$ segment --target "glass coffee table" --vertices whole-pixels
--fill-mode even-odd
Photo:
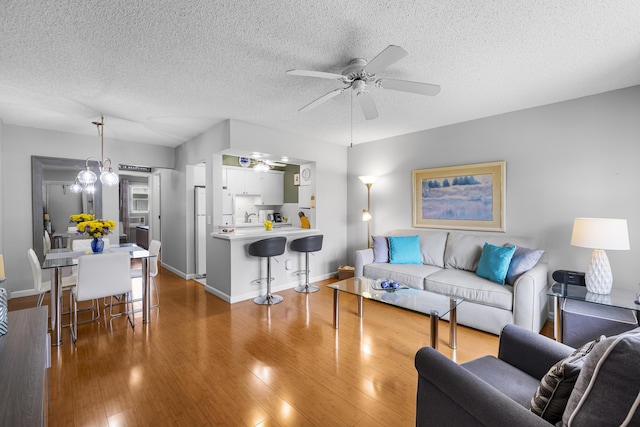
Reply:
[[[358,316],[363,318],[363,302],[364,298],[422,314],[430,317],[430,346],[437,350],[438,334],[438,321],[449,313],[449,348],[457,349],[457,321],[456,308],[465,300],[462,298],[449,296],[405,287],[394,290],[379,290],[375,279],[361,277],[359,278],[351,278],[328,285],[327,287],[333,289],[333,327],[338,330],[339,324],[339,293],[343,292],[358,296]]]

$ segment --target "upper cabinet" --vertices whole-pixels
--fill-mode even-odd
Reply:
[[[261,177],[261,185],[262,191],[261,195],[263,205],[282,205],[284,202],[284,172],[278,171],[269,171],[271,172],[260,173]]]
[[[259,199],[262,205],[282,205],[284,202],[284,172],[278,171],[272,171],[257,173],[250,169],[246,169],[234,167],[226,167],[224,170],[226,174],[226,192],[235,195],[251,195],[260,196]]]

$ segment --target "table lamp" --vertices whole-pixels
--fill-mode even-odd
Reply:
[[[598,218],[575,218],[570,245],[594,249],[592,253],[585,277],[587,291],[598,294],[609,294],[612,287],[612,274],[605,250],[630,250],[627,223],[626,219]]]

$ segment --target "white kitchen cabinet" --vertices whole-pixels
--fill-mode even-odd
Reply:
[[[271,171],[269,172],[261,173],[261,193],[262,205],[282,205],[284,202],[284,172],[278,171]]]
[[[280,171],[272,171],[257,173],[251,169],[247,169],[232,167],[225,168],[226,176],[226,188],[225,193],[229,193],[235,195],[256,195],[260,196],[260,204],[265,205],[282,205],[284,202],[284,172]]]
[[[227,176],[227,190],[233,194],[256,195],[260,195],[261,193],[259,174],[250,169],[232,168],[226,168]]]

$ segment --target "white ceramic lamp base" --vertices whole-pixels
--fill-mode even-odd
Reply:
[[[592,253],[585,278],[587,291],[592,293],[605,295],[611,293],[612,283],[612,274],[607,256],[604,250],[599,249],[595,249]]]

